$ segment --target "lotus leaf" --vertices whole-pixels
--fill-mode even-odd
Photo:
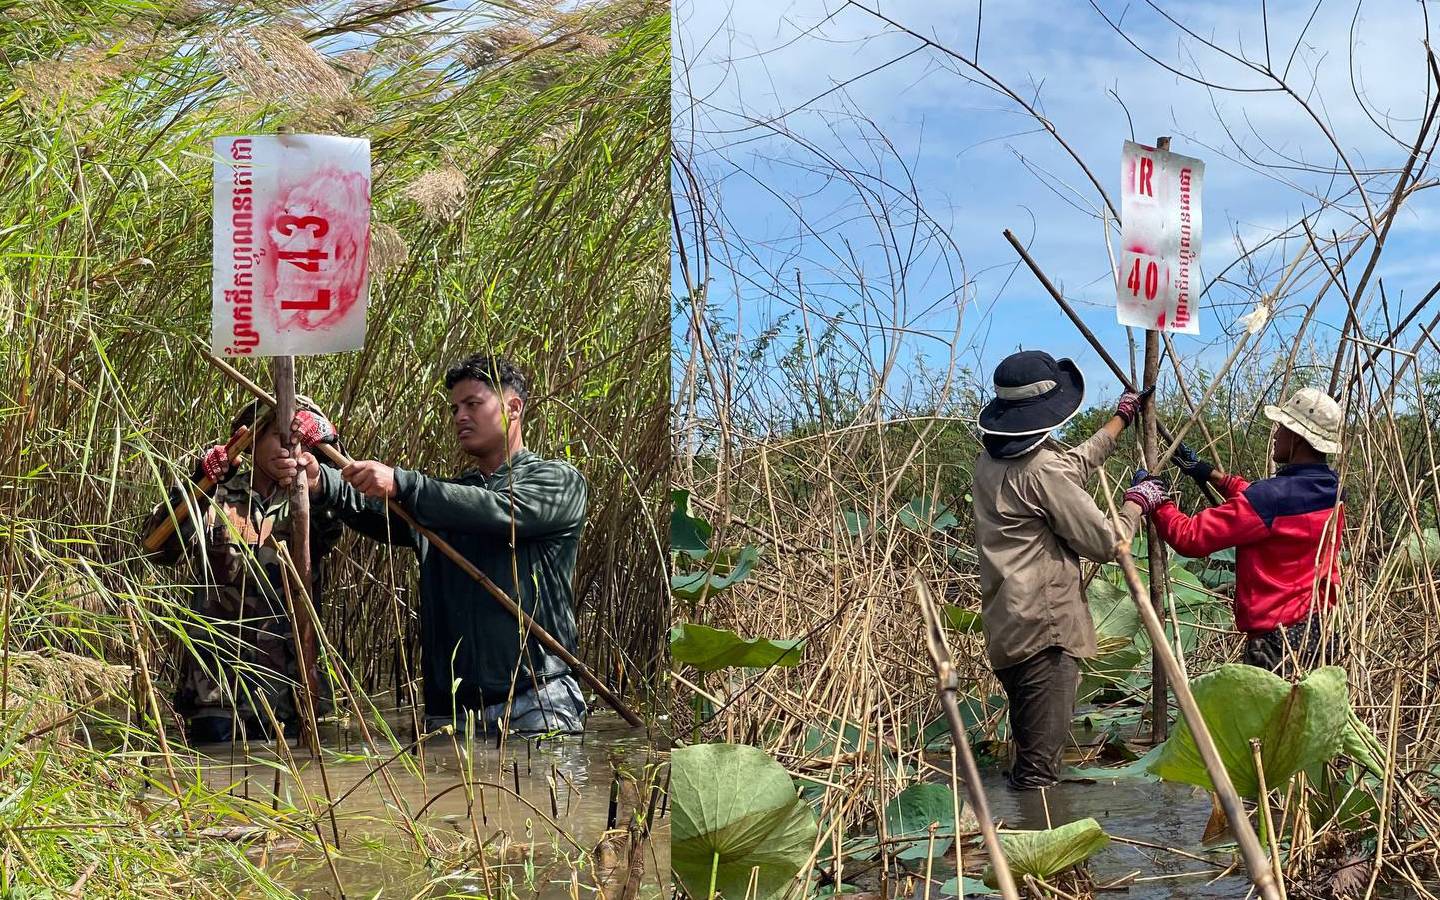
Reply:
[[[704,558],[709,548],[709,541],[713,531],[712,527],[702,519],[692,516],[690,510],[690,492],[686,490],[672,490],[672,511],[670,541],[671,551],[685,553],[696,559]]]
[[[937,507],[930,498],[918,497],[912,499],[897,512],[897,519],[902,526],[913,531],[920,532],[932,531],[943,532],[958,525],[959,521],[949,509],[943,506]]]
[[[692,898],[745,898],[754,873],[756,900],[767,900],[783,891],[810,857],[818,833],[813,810],[798,797],[791,776],[760,748],[729,744],[709,744],[680,748],[672,754],[671,810],[672,822],[671,856],[674,873]]]
[[[689,664],[702,671],[714,671],[729,667],[763,668],[772,666],[793,667],[800,663],[805,643],[803,639],[774,640],[763,638],[744,639],[731,631],[690,623],[672,626],[670,640],[672,655],[675,661]]]
[[[937,823],[932,855],[939,858],[951,848],[955,831],[956,813],[953,794],[949,787],[932,783],[918,783],[911,785],[890,801],[886,809],[887,830],[891,838],[918,838],[914,842],[904,845],[895,855],[900,860],[923,860],[932,853],[929,840],[930,826]]]
[[[956,605],[944,604],[942,608],[942,613],[946,627],[962,633],[976,633],[982,631],[982,620],[979,612],[965,609]]]
[[[688,573],[675,573],[671,579],[672,593],[686,600],[697,600],[704,595],[717,593],[728,589],[746,578],[754,568],[759,558],[759,549],[747,546],[737,551],[718,550],[708,553],[701,561],[707,566],[706,570]]]
[[[1028,874],[1041,879],[1048,879],[1088,859],[1110,842],[1110,838],[1093,818],[1085,818],[1050,830],[1014,832],[1000,835],[1001,849],[1012,874],[1017,880]],[[987,885],[994,886],[998,883],[992,867],[987,866],[983,878]]]
[[[1249,740],[1260,738],[1267,787],[1280,788],[1299,770],[1331,759],[1341,751],[1350,712],[1344,670],[1334,666],[1315,670],[1294,686],[1270,671],[1239,664],[1228,664],[1193,680],[1190,687],[1234,787],[1242,796],[1253,799],[1258,796],[1258,784]],[[1162,778],[1214,790],[1187,724],[1182,720],[1149,770]]]

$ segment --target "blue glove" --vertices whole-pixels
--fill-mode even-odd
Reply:
[[[1172,457],[1174,464],[1184,473],[1203,486],[1207,483],[1214,468],[1212,464],[1201,458],[1186,443],[1181,443]]]

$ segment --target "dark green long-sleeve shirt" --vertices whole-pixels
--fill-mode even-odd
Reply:
[[[424,526],[449,543],[511,597],[543,628],[574,654],[577,641],[573,586],[575,564],[587,506],[587,484],[572,465],[522,450],[490,477],[473,470],[453,480],[441,480],[400,468],[395,469],[396,500]],[[315,505],[336,510],[347,525],[379,541],[415,548],[419,559],[423,688],[427,715],[449,715],[457,707],[475,709],[507,699],[514,681],[516,694],[528,690],[533,678],[565,674],[570,668],[532,636],[521,650],[521,625],[479,584],[399,518],[387,514],[381,501],[365,497],[340,479],[337,472],[322,467]]]

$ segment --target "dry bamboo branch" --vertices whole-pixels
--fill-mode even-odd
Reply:
[[[1239,844],[1242,857],[1257,889],[1264,900],[1281,900],[1280,892],[1255,832],[1226,770],[1188,684],[1180,675],[1176,661],[1166,641],[1163,628],[1153,608],[1145,601],[1138,573],[1128,547],[1121,543],[1116,545],[1116,555],[1128,588],[1152,643],[1153,651],[1161,660],[1171,680],[1177,703],[1188,726]]]
[[[985,846],[995,872],[1002,895],[1007,900],[1018,900],[1017,889],[999,843],[977,767],[956,701],[958,683],[949,652],[945,645],[938,612],[923,579],[915,572],[912,581],[926,626],[926,642],[937,672],[937,689],[955,746],[959,749],[960,760],[964,768],[964,779],[968,796],[975,811]]]
[[[1002,232],[1042,285],[1105,363],[1126,390],[1136,391],[1135,385],[1119,366],[1090,329],[1083,322],[1011,231],[1007,229]],[[1203,494],[1212,505],[1219,505],[1220,499],[1210,484],[1202,487]],[[1168,441],[1173,437],[1163,424],[1157,421],[1159,436]]]

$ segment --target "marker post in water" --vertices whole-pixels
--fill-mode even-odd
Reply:
[[[295,356],[355,350],[363,346],[367,303],[370,206],[370,153],[368,140],[333,136],[284,134],[215,138],[214,241],[211,351],[219,357],[271,357],[275,387],[275,423],[291,454],[299,453],[288,428],[295,411]],[[314,708],[319,680],[316,627],[309,614],[312,603],[294,603],[292,616],[304,693],[299,706],[304,723],[302,738],[313,753],[319,750]],[[309,493],[304,470],[299,471],[290,494],[291,555],[301,591],[313,601],[309,532]]]

